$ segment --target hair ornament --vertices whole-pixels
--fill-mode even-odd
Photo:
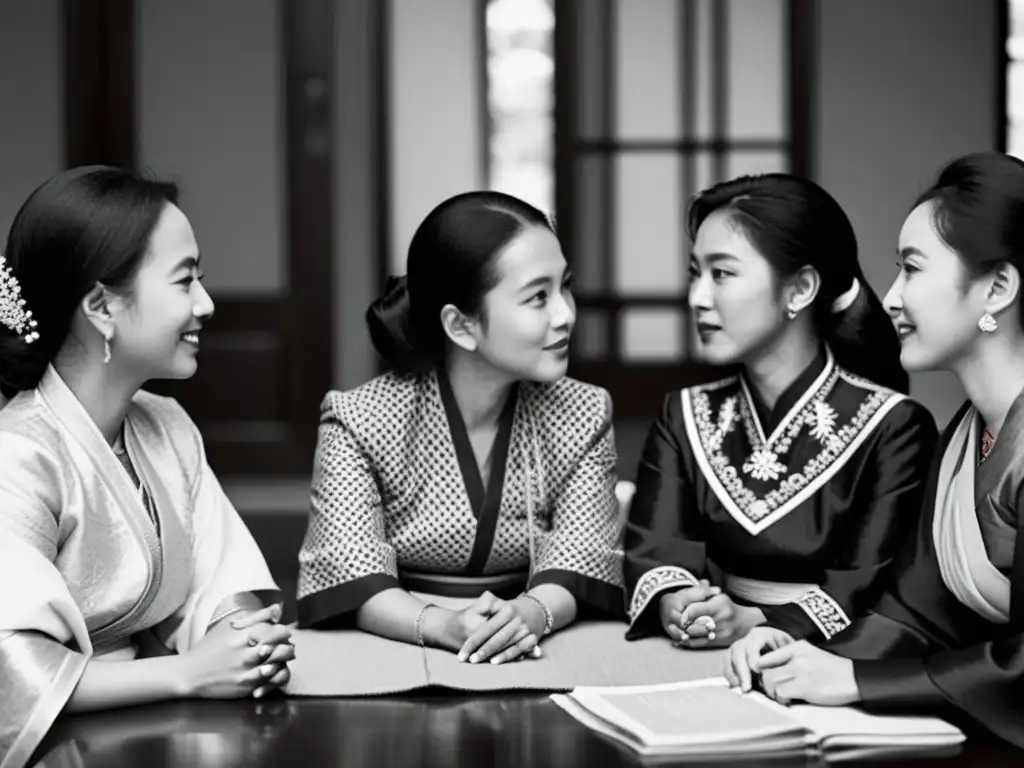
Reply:
[[[845,312],[854,302],[859,294],[861,285],[858,279],[854,277],[850,288],[834,300],[831,306],[831,312],[834,314]]]
[[[39,334],[36,330],[37,322],[32,316],[32,311],[24,309],[26,302],[21,296],[20,284],[8,265],[4,256],[0,253],[0,323],[24,339],[29,345],[39,338]]]

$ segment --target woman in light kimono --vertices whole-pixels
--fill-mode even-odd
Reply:
[[[308,529],[300,554],[299,626],[352,625],[394,639],[449,649],[465,660],[500,662],[539,652],[538,641],[587,610],[616,615],[622,610],[620,531],[614,487],[616,458],[608,393],[564,376],[575,312],[566,262],[550,223],[540,211],[515,198],[494,192],[474,192],[448,199],[427,216],[410,243],[407,279],[392,279],[384,295],[370,306],[367,316],[372,342],[392,371],[350,392],[329,392],[323,402]],[[471,608],[455,612],[423,602],[408,591],[478,598]]]
[[[899,343],[881,303],[862,278],[854,232],[839,203],[814,183],[782,173],[728,180],[702,193],[690,208],[690,303],[704,361],[740,368],[723,379],[669,394],[644,446],[625,538],[625,575],[629,605],[629,639],[663,633],[686,648],[725,647],[757,626],[779,627],[791,635],[820,643],[839,632],[877,600],[885,572],[916,517],[936,428],[926,409],[906,397],[907,375],[899,366]]]
[[[1024,258],[1024,162],[998,153],[983,153],[954,160],[919,199],[899,234],[899,274],[885,300],[903,343],[901,360],[908,370],[946,369],[955,372],[969,398],[946,428],[928,478],[924,514],[896,565],[892,584],[873,611],[820,650],[776,630],[758,631],[732,648],[726,674],[747,688],[757,672],[765,690],[779,701],[801,700],[824,705],[860,704],[878,712],[937,714],[980,724],[1015,745],[1024,748],[1024,558],[1021,530],[1024,508],[1024,334],[1021,307]]]
[[[176,188],[111,168],[89,167],[65,171],[38,187],[16,215],[0,265],[0,385],[11,400],[0,411],[0,745],[0,766],[23,765],[60,711],[79,712],[189,696],[216,697],[260,696],[286,683],[292,651],[288,629],[276,625],[278,592],[261,554],[206,463],[201,435],[178,404],[139,389],[150,378],[188,378],[195,372],[200,330],[214,309],[198,275],[199,253],[189,222],[176,205]]]

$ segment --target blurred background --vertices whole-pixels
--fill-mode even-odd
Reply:
[[[294,582],[297,550],[303,534],[320,399],[329,388],[352,388],[379,373],[363,322],[364,310],[390,273],[402,273],[407,243],[423,215],[448,195],[485,186],[518,195],[553,213],[576,276],[579,316],[571,373],[612,390],[622,477],[632,478],[644,435],[666,392],[702,375],[687,359],[690,338],[685,309],[685,202],[704,186],[743,173],[786,169],[815,179],[836,196],[854,222],[867,277],[881,294],[894,278],[897,231],[915,196],[952,156],[988,148],[1024,153],[1024,0],[7,0],[0,5],[0,230],[5,236],[18,206],[41,180],[64,167],[89,163],[130,164],[180,182],[218,312],[205,333],[199,374],[188,383],[153,387],[179,397],[203,429],[211,463],[288,590]],[[948,374],[914,375],[913,392],[944,426],[963,396]]]

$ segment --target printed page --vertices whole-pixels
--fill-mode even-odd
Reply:
[[[681,745],[712,744],[736,740],[749,741],[768,736],[805,731],[805,727],[790,717],[785,710],[759,694],[743,695],[715,680],[672,685],[640,686],[627,688],[577,689],[571,694],[574,699],[600,717],[632,733],[645,744],[677,744]]]
[[[825,749],[843,745],[856,745],[955,744],[964,740],[965,736],[958,728],[938,718],[917,716],[883,716],[870,714],[854,707],[825,707],[797,704],[790,707],[793,716],[816,734]]]

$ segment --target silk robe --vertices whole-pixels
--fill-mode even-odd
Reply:
[[[854,660],[854,669],[864,708],[883,712],[928,713],[977,723],[1024,749],[1024,547],[1019,546],[1024,505],[1024,393],[1015,400],[987,458],[978,465],[981,422],[970,403],[962,408],[946,429],[929,476],[924,510],[916,530],[894,569],[894,582],[873,611],[824,647]]]
[[[354,621],[354,612],[375,594],[393,587],[413,588],[411,574],[484,577],[523,571],[523,586],[550,583],[561,584],[575,596],[581,608],[622,615],[621,528],[614,491],[616,458],[609,397],[604,390],[567,378],[552,384],[519,383],[502,413],[491,456],[489,479],[484,484],[458,407],[443,372],[416,376],[385,375],[349,392],[330,392],[323,400],[308,527],[299,558],[298,614],[300,627]]]
[[[139,391],[126,413],[124,436],[130,461],[148,490],[157,519],[154,524],[138,490],[93,421],[54,369],[50,366],[37,389],[18,394],[0,412],[0,767],[23,766],[70,697],[91,660],[123,660],[189,650],[203,637],[209,625],[234,603],[257,598],[276,601],[279,594],[261,553],[206,462],[201,435],[176,401]]]
[[[910,399],[843,371],[826,348],[780,397],[771,413],[763,406],[740,375],[670,394],[644,446],[625,538],[625,575],[629,605],[629,639],[663,632],[659,617],[659,596],[707,579],[723,588],[737,604],[760,606],[769,624],[800,638],[821,642],[841,631],[878,600],[885,571],[915,522],[936,430],[928,411]]]

